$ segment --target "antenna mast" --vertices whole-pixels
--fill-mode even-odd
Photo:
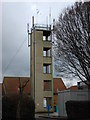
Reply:
[[[49,25],[51,29],[51,6],[49,9]]]

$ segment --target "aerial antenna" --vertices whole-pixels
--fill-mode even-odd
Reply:
[[[49,25],[51,28],[51,6],[49,9]]]
[[[48,16],[46,16],[46,24],[48,30]]]
[[[27,27],[28,39],[28,47],[30,47],[29,38],[30,33],[29,30],[29,23],[27,23]]]
[[[55,19],[53,19],[53,31],[55,29],[55,25],[56,25]]]
[[[29,33],[29,23],[27,23],[27,33]]]
[[[34,16],[32,16],[32,28],[34,25]]]

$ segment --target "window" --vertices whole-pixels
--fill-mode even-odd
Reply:
[[[51,97],[47,97],[43,99],[43,107],[46,107],[47,105],[52,106],[52,98]]]
[[[43,51],[43,56],[46,57],[47,56],[46,51]]]
[[[47,105],[52,106],[52,98],[51,97],[47,97],[46,99],[47,101]]]
[[[52,89],[52,84],[51,80],[44,80],[44,91],[51,91]]]
[[[43,66],[43,73],[47,73],[47,71],[46,68],[47,70],[46,66]]]
[[[51,48],[43,48],[43,56],[46,57],[50,57],[51,55]]]
[[[48,41],[51,41],[51,36],[48,36]]]
[[[46,36],[43,36],[43,41],[46,41]]]
[[[43,30],[43,41],[51,41],[51,31],[49,31],[45,30],[44,32]]]
[[[51,65],[49,64],[44,64],[43,67],[43,73],[48,74],[46,73],[50,74],[51,72]]]
[[[47,107],[47,102],[46,98],[43,98],[43,107]]]

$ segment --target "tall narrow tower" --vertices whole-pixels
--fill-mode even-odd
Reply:
[[[46,112],[47,110],[46,111],[46,106],[49,105],[52,107],[51,110],[52,112],[53,110],[53,78],[52,61],[52,31],[50,26],[44,25],[35,25],[34,22],[34,16],[32,20],[33,22],[32,21],[31,35],[31,64],[30,68],[31,66],[31,94],[33,97],[35,101],[35,109],[36,107],[35,111],[38,112]]]

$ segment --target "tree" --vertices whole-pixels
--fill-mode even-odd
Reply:
[[[54,44],[54,54],[55,66],[55,70],[59,72],[59,73],[65,77],[69,77],[73,75],[75,77],[77,77],[82,81],[89,86],[90,86],[90,2],[83,3],[81,2],[76,2],[74,5],[69,8],[66,8],[64,12],[63,13],[59,15],[59,18],[54,29],[54,39],[55,37]]]
[[[19,96],[17,109],[17,118],[20,118],[20,106],[22,102],[23,94],[24,89],[29,81],[29,79],[24,81],[23,82],[21,86],[21,80],[19,76]]]

